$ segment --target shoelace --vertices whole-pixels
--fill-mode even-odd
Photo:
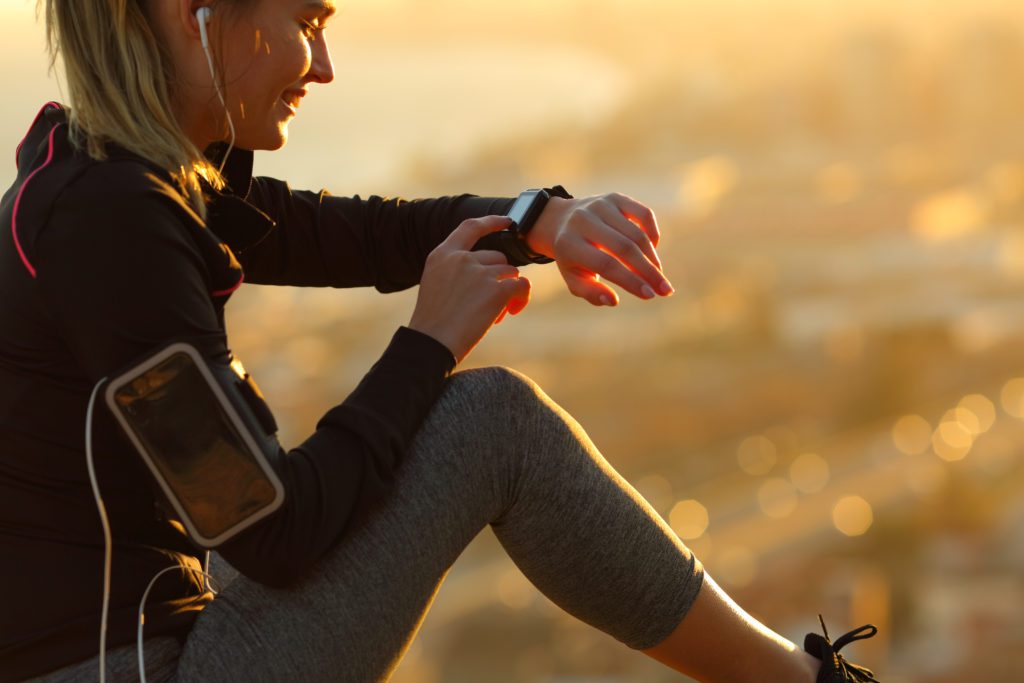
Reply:
[[[822,616],[819,613],[819,619],[824,635],[825,642],[830,646],[833,659],[833,664],[837,672],[843,675],[843,679],[855,683],[880,683],[871,670],[848,662],[839,652],[845,646],[855,641],[870,638],[876,635],[878,630],[874,625],[868,624],[842,635],[832,644]]]

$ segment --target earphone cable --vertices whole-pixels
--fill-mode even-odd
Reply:
[[[138,668],[140,676],[140,683],[146,683],[146,679],[144,659],[143,634],[144,624],[144,607],[150,591],[159,577],[165,573],[174,570],[188,571],[189,568],[176,564],[165,568],[156,573],[150,581],[145,590],[139,605],[137,624],[137,652]],[[209,586],[209,580],[213,578],[207,571],[202,571],[205,586]],[[209,556],[209,552],[207,552],[207,561]]]
[[[92,450],[92,419],[95,397],[101,385],[107,380],[104,376],[94,387],[87,409],[85,434],[87,467],[104,534],[105,548],[104,553],[103,596],[101,617],[99,662],[100,668],[100,683],[105,683],[105,651],[109,605],[112,549],[112,540],[108,516],[100,493],[94,466]]]
[[[234,146],[236,135],[232,117],[224,96],[222,85],[216,74],[211,52],[208,46],[208,42],[206,24],[210,15],[209,8],[201,8],[201,11],[206,10],[205,17],[199,19],[203,39],[202,42],[202,48],[205,54],[215,89],[225,112],[229,129],[230,139],[228,147],[220,164],[219,171],[222,174],[227,160]]]

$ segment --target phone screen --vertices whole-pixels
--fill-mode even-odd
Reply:
[[[126,423],[141,444],[151,467],[156,469],[201,536],[212,540],[261,510],[274,503],[277,491],[208,382],[189,353],[177,352],[120,386],[114,393],[114,401]]]

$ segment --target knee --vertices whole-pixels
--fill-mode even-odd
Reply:
[[[451,392],[463,397],[470,403],[477,406],[500,407],[504,406],[521,408],[538,400],[543,393],[533,380],[517,370],[503,366],[489,366],[459,371],[449,377],[446,392]]]
[[[496,435],[504,433],[511,438],[522,439],[526,434],[541,430],[550,433],[549,424],[558,429],[572,420],[564,410],[548,396],[534,380],[519,371],[503,366],[487,366],[458,372],[449,377],[445,392],[449,411],[453,409],[463,414],[467,422],[487,424],[489,429]]]

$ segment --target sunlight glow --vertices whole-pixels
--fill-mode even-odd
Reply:
[[[685,165],[680,169],[681,179],[679,184],[678,199],[685,213],[694,218],[705,218],[711,215],[719,206],[722,201],[737,185],[739,178],[739,170],[734,161],[726,156],[712,156]]]
[[[987,217],[987,207],[983,198],[969,188],[961,188],[935,194],[917,204],[911,214],[911,229],[918,237],[931,242],[940,242],[968,235],[981,229]]]

